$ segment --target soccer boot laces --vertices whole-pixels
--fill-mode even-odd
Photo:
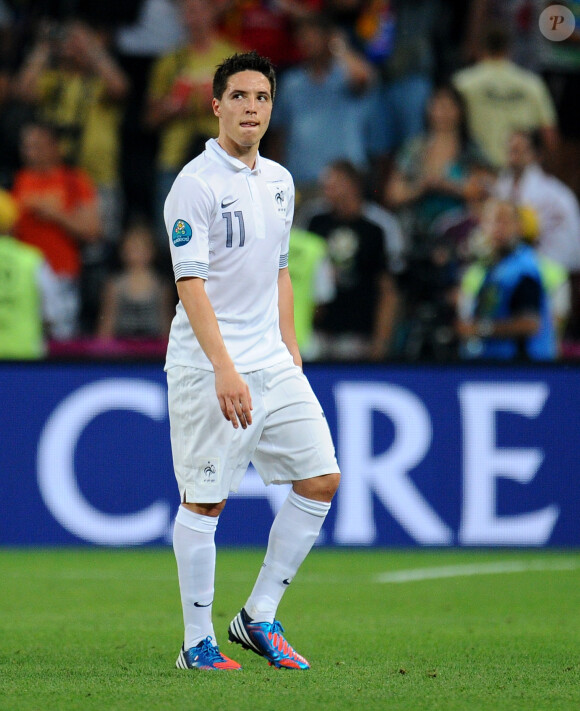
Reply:
[[[252,621],[243,608],[231,622],[228,630],[229,642],[240,644],[243,648],[251,650],[267,659],[270,665],[279,668],[306,670],[310,668],[309,662],[292,648],[283,635],[283,626],[275,619],[273,623]]]
[[[212,643],[212,639],[209,635],[197,645],[187,650],[184,649],[183,644],[176,662],[176,667],[180,669],[225,670],[238,670],[242,668],[238,663],[222,654],[217,646]]]

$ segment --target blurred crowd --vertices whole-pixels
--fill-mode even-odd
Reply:
[[[576,18],[576,30],[564,42],[549,41],[539,30],[539,16],[548,4],[542,0],[124,0],[0,0],[0,358],[161,355],[164,351],[176,298],[162,209],[166,195],[179,170],[218,132],[211,106],[211,84],[216,65],[233,52],[253,49],[273,59],[279,75],[271,127],[263,140],[260,153],[282,163],[293,173],[298,197],[289,263],[294,286],[297,332],[305,360],[350,361],[493,359],[557,360],[577,358],[580,345],[580,1],[564,1]]]

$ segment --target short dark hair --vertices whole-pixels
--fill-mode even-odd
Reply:
[[[273,65],[269,58],[261,56],[254,50],[243,53],[237,53],[225,59],[217,68],[213,80],[213,97],[217,99],[221,99],[226,89],[229,77],[243,71],[256,71],[262,73],[268,80],[270,84],[271,98],[274,99],[276,90],[276,79],[275,70]]]
[[[27,121],[21,126],[21,131],[23,132],[28,129],[35,128],[50,136],[51,139],[59,142],[63,134],[63,130],[54,122],[40,118],[34,118]]]
[[[462,148],[466,148],[470,142],[471,137],[468,124],[467,111],[467,107],[465,99],[462,93],[457,89],[455,85],[450,82],[442,82],[436,84],[432,90],[426,108],[426,114],[428,114],[431,101],[439,94],[444,94],[451,98],[459,112],[459,119],[458,130]],[[425,123],[429,119],[425,117]]]
[[[507,54],[512,44],[512,36],[510,31],[503,25],[496,22],[492,22],[486,27],[483,36],[483,47],[486,52],[493,56],[499,56]]]
[[[331,162],[326,166],[327,170],[335,171],[347,178],[356,190],[362,194],[364,187],[364,177],[360,170],[349,160],[340,158],[342,159],[337,159]]]

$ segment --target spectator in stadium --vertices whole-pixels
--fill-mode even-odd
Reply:
[[[500,25],[507,30],[511,37],[510,57],[518,65],[535,72],[539,71],[541,48],[543,38],[538,29],[540,13],[549,3],[545,0],[470,0],[467,4],[466,19],[462,41],[461,53],[465,61],[471,63],[480,60],[484,52],[483,46],[486,29],[491,25]]]
[[[47,339],[55,315],[54,309],[58,296],[58,281],[41,251],[35,247],[22,243],[10,234],[17,216],[17,208],[15,202],[8,192],[0,189],[0,359],[39,359],[45,356],[47,351]]]
[[[363,4],[355,25],[355,36],[363,47],[364,55],[376,68],[381,79],[377,99],[376,112],[373,122],[373,153],[382,156],[391,156],[405,143],[422,132],[425,127],[425,112],[438,72],[438,65],[450,44],[444,41],[451,22],[451,10],[448,3],[438,0],[377,0]]]
[[[571,273],[580,272],[580,208],[578,200],[571,189],[554,176],[545,172],[540,164],[541,139],[537,132],[515,131],[508,140],[507,161],[506,169],[500,174],[494,188],[494,192],[497,197],[514,201],[518,205],[532,207],[539,216],[539,235],[537,241],[537,250],[564,266]]]
[[[126,228],[119,247],[121,266],[119,273],[110,276],[105,285],[97,331],[97,335],[102,339],[159,340],[166,340],[174,310],[174,302],[168,282],[158,274],[154,264],[155,246],[153,231],[145,221],[135,221]]]
[[[564,354],[564,338],[571,309],[571,286],[567,270],[559,263],[536,251],[542,282],[547,295],[555,331],[558,357]],[[481,215],[477,225],[472,232],[470,260],[463,271],[458,295],[458,303],[461,313],[469,314],[475,298],[485,278],[486,264],[489,260],[489,241],[480,229]],[[537,214],[532,208],[519,206],[521,239],[535,248],[539,234],[539,222]]]
[[[90,178],[82,169],[69,166],[63,162],[57,130],[50,124],[37,122],[26,126],[22,130],[21,146],[23,166],[16,174],[12,191],[19,213],[14,226],[14,234],[21,241],[40,249],[59,279],[58,318],[53,328],[53,336],[58,339],[68,339],[79,334],[81,259],[81,245],[94,243],[102,238],[96,189]]]
[[[227,57],[215,71],[212,106],[219,123],[218,139],[209,139],[204,152],[186,165],[175,180],[165,204],[165,216],[179,299],[170,333],[166,364],[173,459],[181,500],[175,522],[173,540],[178,569],[185,628],[184,642],[176,663],[180,669],[240,669],[240,665],[219,652],[212,620],[215,570],[215,531],[231,490],[236,491],[251,460],[265,483],[291,483],[292,487],[272,523],[265,559],[246,604],[228,625],[229,640],[254,651],[275,667],[306,671],[311,665],[286,642],[276,613],[283,596],[319,534],[340,479],[330,431],[321,407],[304,375],[295,333],[292,288],[288,267],[289,234],[293,219],[294,191],[291,175],[284,167],[259,155],[259,144],[269,124],[276,87],[273,64],[253,51]]]
[[[484,264],[484,274],[477,285],[475,296],[460,303],[458,320],[456,326],[457,333],[462,342],[460,354],[467,359],[517,360],[552,360],[558,355],[553,318],[538,259],[533,248],[523,242],[521,235],[522,229],[520,213],[513,202],[492,199],[486,204],[482,224],[482,230],[487,242],[488,249]],[[475,291],[464,284],[464,295]]]
[[[395,276],[400,274],[405,270],[408,246],[406,236],[403,231],[400,221],[394,213],[368,196],[375,193],[367,188],[364,192],[362,211],[365,218],[378,224],[383,231],[385,238],[385,251],[388,259],[390,270]],[[305,229],[313,215],[330,210],[330,206],[321,193],[302,202],[297,211],[295,221],[295,226]],[[361,175],[364,179],[368,176]]]
[[[297,22],[294,36],[303,59],[299,65],[290,69],[282,76],[272,119],[273,140],[269,144],[274,157],[288,167],[295,180],[298,200],[304,200],[316,193],[321,172],[331,161],[343,158],[348,160],[361,170],[367,170],[370,150],[369,137],[372,104],[370,88],[375,78],[371,65],[352,49],[331,23],[323,15],[312,15]]]
[[[219,5],[209,0],[179,0],[180,17],[187,34],[187,40],[185,45],[159,58],[153,66],[148,92],[145,120],[148,127],[158,132],[159,146],[156,161],[156,193],[155,210],[158,250],[161,257],[168,257],[167,237],[163,220],[163,205],[170,188],[183,164],[202,151],[206,140],[217,135],[218,124],[211,108],[212,77],[216,67],[224,58],[238,50],[234,44],[220,35],[218,31]]]
[[[519,205],[532,208],[537,214],[539,223],[536,247],[539,254],[561,265],[569,275],[572,305],[567,325],[567,337],[573,340],[580,338],[580,208],[577,197],[571,189],[556,177],[545,172],[539,163],[540,147],[540,140],[537,134],[523,131],[515,131],[510,138],[508,146],[508,167],[500,176],[495,186],[495,194],[499,197],[512,199]]]
[[[105,240],[113,245],[118,240],[123,208],[120,167],[120,130],[125,98],[129,89],[128,80],[109,50],[104,36],[80,20],[71,20],[61,24],[44,23],[40,26],[37,40],[13,82],[17,97],[37,107],[39,117],[58,127],[64,161],[85,170],[97,188],[101,224]]]
[[[44,21],[39,24],[36,41],[13,82],[16,98],[33,107],[40,118],[58,127],[63,158],[70,165],[82,168],[89,176],[97,191],[97,200],[103,240],[80,245],[83,279],[83,295],[80,322],[83,332],[93,332],[98,311],[98,297],[109,266],[109,260],[120,234],[124,205],[120,164],[120,133],[125,101],[130,83],[109,49],[108,34],[75,17],[61,21]]]
[[[557,120],[555,107],[545,82],[535,73],[517,66],[510,58],[511,38],[504,27],[494,25],[486,30],[483,40],[483,57],[473,65],[460,70],[453,75],[452,81],[464,98],[466,104],[469,130],[472,137],[480,146],[491,164],[498,169],[504,167],[507,161],[506,147],[509,136],[516,129],[537,130],[541,132],[543,143],[548,153],[554,151],[557,145]]]
[[[466,191],[472,167],[482,162],[482,155],[468,134],[464,103],[460,94],[450,85],[442,85],[434,90],[427,107],[427,118],[425,131],[405,144],[397,154],[395,164],[384,189],[384,203],[399,214],[404,229],[410,237],[410,252],[412,257],[421,258],[429,253],[433,222],[445,212],[464,205]]]
[[[323,172],[321,184],[327,208],[319,213],[310,215],[308,230],[321,235],[327,242],[329,256],[333,267],[336,292],[334,299],[320,308],[316,324],[316,335],[318,343],[318,358],[329,360],[383,360],[388,354],[395,323],[398,302],[395,281],[390,272],[385,248],[386,238],[381,225],[365,217],[362,176],[349,161],[340,160],[331,163]]]

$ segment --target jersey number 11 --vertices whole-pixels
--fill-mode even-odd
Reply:
[[[229,248],[233,247],[233,225],[232,212],[222,212],[222,216],[226,221],[226,247]],[[245,229],[242,211],[234,211],[233,215],[237,220],[239,228],[239,245],[240,247],[244,246],[245,240]]]

